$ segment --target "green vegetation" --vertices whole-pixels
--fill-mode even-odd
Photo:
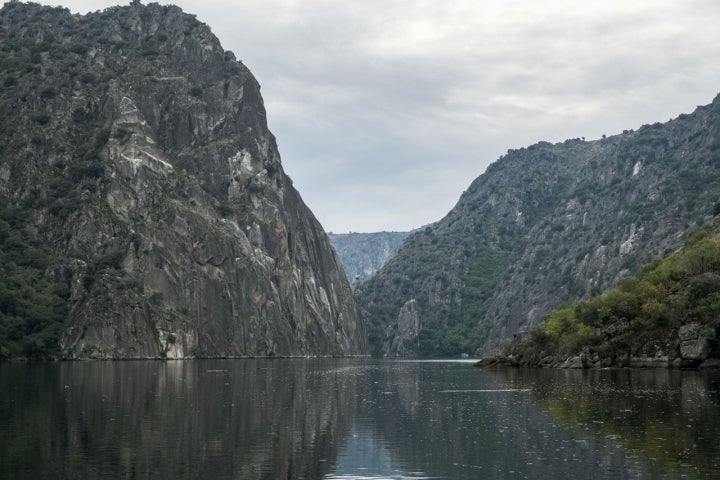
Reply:
[[[217,214],[223,218],[233,220],[240,222],[247,221],[248,217],[251,213],[247,207],[240,205],[234,204],[230,202],[219,202],[215,207]]]
[[[50,115],[45,112],[40,112],[33,115],[32,116],[32,120],[41,125],[45,125],[50,122],[51,118]]]
[[[35,358],[43,358],[55,354],[57,350],[58,337],[67,318],[67,298],[69,293],[66,285],[51,280],[46,273],[53,261],[48,245],[37,241],[24,228],[21,212],[7,208],[0,212],[0,358],[23,356]]]
[[[163,306],[159,306],[157,311],[158,315],[162,320],[170,323],[179,322],[186,322],[190,320],[187,314],[168,307]],[[171,341],[170,337],[168,340],[173,344],[175,339],[174,336]]]
[[[95,179],[101,178],[105,170],[97,154],[107,140],[95,135],[96,107],[91,104],[76,107],[67,122],[61,110],[50,107],[62,95],[66,95],[73,89],[71,78],[80,75],[82,82],[92,82],[95,75],[76,58],[89,52],[88,40],[77,38],[73,29],[70,12],[61,8],[49,8],[30,3],[10,2],[2,7],[3,20],[12,27],[2,33],[2,54],[0,58],[0,104],[13,111],[18,121],[9,122],[0,129],[0,150],[19,151],[27,141],[33,148],[32,153],[22,160],[28,165],[13,165],[13,158],[8,156],[2,161],[10,168],[20,168],[32,171],[42,158],[53,156],[59,159],[48,168],[44,165],[40,171],[47,174],[29,179],[27,185],[12,186],[26,193],[19,204],[4,197],[0,211],[0,358],[15,357],[46,358],[58,354],[58,339],[68,317],[68,281],[63,272],[58,271],[52,245],[48,241],[46,227],[52,229],[57,221],[65,221],[82,206],[82,191],[95,191]],[[40,213],[50,224],[29,224],[35,213],[46,209],[50,216]],[[59,146],[56,138],[64,138],[68,142]],[[36,75],[42,66],[47,77]]]
[[[463,276],[464,284],[460,291],[462,302],[461,308],[455,310],[450,313],[447,327],[431,324],[421,331],[420,338],[419,354],[423,356],[432,356],[455,357],[463,353],[472,354],[480,345],[481,338],[478,324],[485,316],[488,302],[507,265],[508,252],[492,250],[484,247],[479,247],[471,256],[470,266]]]
[[[356,292],[367,313],[369,340],[373,354],[381,356],[386,333],[386,325],[393,323],[403,303],[413,298],[417,301],[421,313],[421,327],[417,341],[413,343],[414,351],[410,353],[426,357],[449,357],[473,353],[481,344],[479,325],[484,316],[493,291],[506,268],[510,252],[479,245],[474,245],[459,236],[444,242],[439,241],[440,236],[431,226],[408,237],[407,242],[383,268],[383,273],[358,286]],[[456,265],[459,271],[449,273],[445,271],[448,265]],[[406,248],[408,244],[419,248]],[[449,299],[461,299],[456,303]]]
[[[102,359],[104,355],[100,348],[93,344],[86,344],[83,348],[80,354],[81,358],[93,359],[94,360]]]
[[[583,348],[610,355],[622,352],[638,352],[642,345],[655,339],[660,343],[683,324],[697,322],[705,326],[704,335],[708,338],[714,338],[720,326],[720,235],[711,235],[703,229],[693,235],[683,248],[662,259],[657,259],[643,265],[638,275],[626,277],[620,280],[615,288],[602,294],[596,294],[584,301],[564,305],[546,314],[522,345],[523,351],[555,353],[570,355],[578,352]]]

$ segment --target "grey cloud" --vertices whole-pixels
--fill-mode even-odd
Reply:
[[[427,0],[380,1],[320,0],[247,0],[242,2],[179,0],[177,4],[211,26],[225,48],[233,51],[258,77],[267,106],[269,125],[277,137],[285,168],[301,193],[326,228],[337,232],[412,228],[440,219],[471,181],[508,148],[518,148],[540,140],[556,141],[583,136],[594,138],[666,119],[710,101],[720,89],[720,45],[716,33],[720,18],[720,3],[715,0],[606,0],[602,2],[507,0],[470,0],[446,3]],[[99,0],[70,0],[66,4],[79,11],[96,10],[113,3]]]

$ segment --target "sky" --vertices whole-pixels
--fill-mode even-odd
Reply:
[[[326,230],[337,233],[413,229],[441,219],[450,210],[470,183],[505,152],[541,141],[559,142],[569,138],[595,139],[651,123],[667,121],[711,102],[720,90],[720,6],[719,0],[456,0],[448,3],[428,0],[178,0],[174,3],[210,26],[226,50],[232,50],[260,81],[270,129],[276,136],[285,171]],[[82,13],[103,9],[118,3],[102,0],[37,1]]]

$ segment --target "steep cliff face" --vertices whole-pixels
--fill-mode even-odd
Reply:
[[[60,340],[62,355],[105,358],[342,354],[364,353],[366,338],[347,280],[323,230],[283,172],[275,140],[267,128],[260,87],[248,69],[221,46],[208,28],[176,7],[135,4],[82,16],[32,4],[8,3],[0,12],[3,69],[2,112],[5,119],[0,138],[0,196],[8,211],[23,213],[16,227],[51,245],[53,260],[47,271],[65,290],[69,311]]]
[[[543,314],[560,303],[580,299],[594,288],[606,288],[650,258],[680,246],[688,234],[719,211],[715,208],[720,194],[720,96],[711,104],[664,124],[655,124],[596,141],[570,140],[555,145],[544,142],[507,153],[472,183],[446,218],[410,236],[397,253],[371,280],[355,291],[372,325],[370,336],[375,352],[392,355],[401,353],[392,349],[394,332],[400,332],[406,304],[414,299],[421,327],[416,339],[404,339],[403,345],[417,345],[415,353],[451,355],[495,348],[502,339],[536,324]]]
[[[365,281],[374,275],[393,255],[410,232],[384,232],[338,234],[328,233],[329,238],[344,268],[348,279],[352,283]]]

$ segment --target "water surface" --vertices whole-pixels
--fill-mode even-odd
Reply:
[[[586,478],[591,479],[720,478],[720,373],[657,370],[569,371],[533,370],[477,370],[468,362],[439,362],[309,359],[305,360],[221,360],[65,363],[33,365],[0,363],[0,478],[202,478],[235,479],[486,478]]]

